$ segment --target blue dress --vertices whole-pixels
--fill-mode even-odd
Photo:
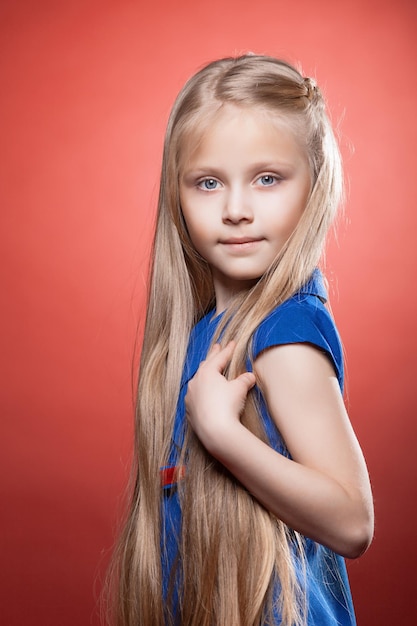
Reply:
[[[327,295],[320,271],[316,269],[310,280],[302,289],[271,312],[263,321],[255,332],[253,340],[253,360],[267,347],[295,343],[309,343],[325,353],[333,365],[341,389],[343,389],[343,360],[340,339],[332,318],[324,305]],[[327,548],[306,538],[307,596],[308,608],[307,626],[352,626],[356,624],[344,559]],[[171,467],[176,465],[178,452],[182,445],[185,416],[184,401],[189,380],[195,375],[201,361],[205,358],[221,316],[213,317],[213,311],[199,321],[191,333],[181,384],[173,435],[173,445],[169,462]],[[178,553],[178,540],[181,524],[181,512],[179,500],[175,487],[170,481],[171,474],[167,471],[162,506],[162,536],[161,540],[164,596],[167,596],[169,575]],[[287,454],[284,443],[258,390],[264,427],[272,447],[280,453]],[[276,615],[277,626],[281,623],[280,616]]]

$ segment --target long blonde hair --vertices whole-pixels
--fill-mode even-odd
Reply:
[[[214,305],[214,291],[209,267],[194,249],[187,232],[179,202],[179,177],[185,154],[209,129],[213,117],[223,104],[230,103],[246,108],[257,107],[289,121],[308,155],[312,182],[309,200],[297,227],[269,270],[249,292],[239,296],[224,318],[222,340],[235,339],[237,346],[229,371],[230,377],[244,371],[254,331],[269,312],[299,289],[309,278],[320,259],[326,235],[341,197],[342,179],[340,156],[320,91],[313,80],[304,77],[291,65],[271,57],[247,55],[236,58],[227,58],[209,64],[188,81],[178,96],[169,119],[165,140],[156,229],[153,249],[147,313],[139,376],[132,494],[129,515],[114,559],[114,570],[118,583],[115,604],[115,623],[121,626],[161,626],[171,623],[170,608],[163,606],[161,559],[161,504],[160,467],[166,465],[171,445],[174,418],[189,335],[193,325]],[[302,588],[296,570],[295,553],[302,564],[302,540],[266,510],[216,461],[208,454],[192,432],[186,432],[182,455],[187,457],[187,476],[180,488],[182,527],[179,562],[181,585],[179,608],[181,626],[251,626],[273,623],[273,611],[280,609],[283,626],[301,625],[306,620]],[[251,393],[241,420],[257,436],[266,440],[257,406]]]

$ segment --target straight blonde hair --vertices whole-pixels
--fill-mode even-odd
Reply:
[[[295,293],[309,278],[321,258],[326,235],[342,195],[342,172],[339,152],[320,91],[312,79],[304,77],[288,63],[266,56],[246,55],[236,58],[226,58],[209,64],[188,81],[176,99],[169,119],[165,139],[156,229],[154,238],[145,330],[141,356],[135,430],[135,453],[130,510],[113,562],[112,577],[117,581],[111,623],[121,626],[159,626],[179,624],[183,626],[256,626],[274,624],[274,611],[280,610],[283,626],[300,626],[306,622],[306,607],[302,580],[303,540],[261,505],[204,448],[186,424],[181,459],[187,458],[187,477],[179,486],[182,515],[182,530],[178,568],[181,585],[178,601],[179,618],[172,617],[172,601],[163,606],[161,559],[161,503],[160,468],[168,463],[181,378],[190,332],[194,324],[214,305],[215,297],[210,270],[206,262],[195,250],[186,229],[179,200],[179,177],[187,157],[206,133],[217,112],[228,102],[243,108],[262,109],[271,115],[271,123],[278,117],[288,122],[308,156],[311,173],[311,193],[299,223],[270,268],[251,290],[238,296],[225,315],[218,333],[224,343],[233,338],[237,346],[227,374],[233,377],[245,370],[254,332],[264,318],[278,305]],[[257,405],[251,391],[242,418],[244,425],[263,440],[267,441]]]

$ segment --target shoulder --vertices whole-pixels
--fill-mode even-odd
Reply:
[[[325,304],[327,296],[322,277],[320,272],[316,270],[309,282],[293,296],[275,308],[261,323],[253,335],[252,356],[254,360],[265,350],[274,346],[289,344],[306,343],[310,344],[322,351],[330,358],[336,372],[340,387],[343,387],[343,354],[340,338],[333,319]]]

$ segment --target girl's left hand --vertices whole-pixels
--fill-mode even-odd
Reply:
[[[221,438],[229,435],[233,426],[240,423],[239,419],[244,407],[248,392],[255,384],[255,375],[250,372],[246,372],[231,380],[227,380],[222,374],[232,357],[235,346],[234,342],[230,342],[224,349],[219,344],[215,344],[209,352],[205,361],[201,362],[198,370],[189,383],[185,403],[187,419],[202,443],[209,450]]]

